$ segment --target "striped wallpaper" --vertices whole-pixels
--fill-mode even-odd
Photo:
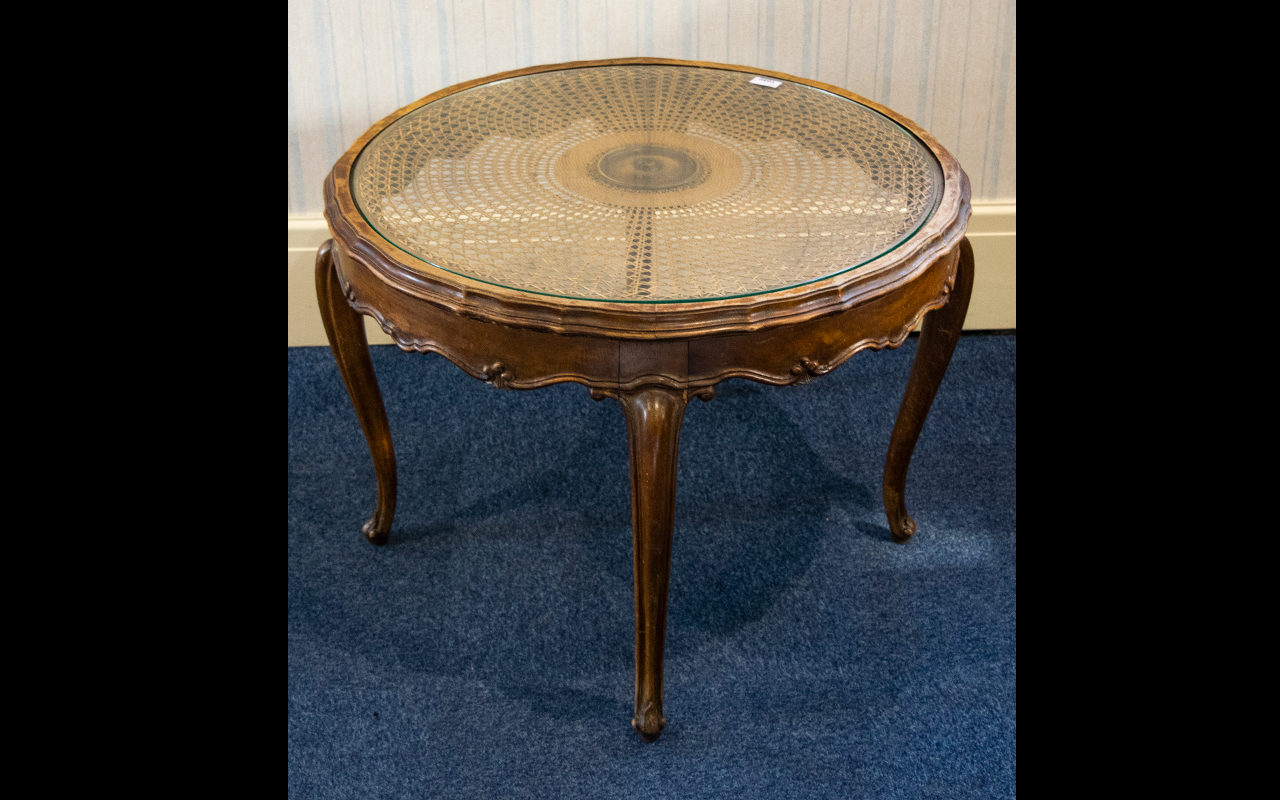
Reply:
[[[957,157],[971,179],[975,199],[1016,198],[1016,2],[1007,0],[289,0],[289,214],[318,214],[322,209],[321,183],[335,161],[370,125],[396,109],[448,85],[523,66],[587,59],[650,56],[713,61],[771,69],[835,84],[886,105],[922,125]]]

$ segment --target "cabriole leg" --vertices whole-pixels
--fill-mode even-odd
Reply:
[[[949,364],[965,320],[973,284],[974,264],[972,248],[966,237],[960,244],[960,257],[955,284],[946,305],[925,315],[914,362],[900,410],[893,430],[886,460],[883,484],[883,497],[892,537],[898,543],[906,542],[916,530],[916,523],[907,513],[904,494],[906,476],[911,456],[936,393]]]
[[[388,421],[371,360],[362,317],[347,303],[337,274],[332,251],[333,243],[330,239],[319,248],[316,264],[316,279],[318,300],[327,336],[372,453],[378,484],[377,506],[371,519],[364,524],[362,531],[369,542],[375,545],[387,544],[396,504],[396,468]]]
[[[679,437],[686,405],[686,392],[653,387],[618,395],[627,423],[632,481],[634,572],[636,623],[636,685],[633,727],[648,741],[655,741],[667,723],[662,713],[663,691],[663,659],[674,518],[674,508]]]

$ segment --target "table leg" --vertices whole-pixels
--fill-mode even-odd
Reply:
[[[636,682],[634,728],[648,741],[655,741],[667,723],[662,714],[663,658],[674,518],[674,507],[679,437],[687,400],[684,392],[649,386],[633,392],[617,393],[627,422],[632,482],[634,575],[636,620]]]
[[[916,522],[907,514],[904,495],[906,474],[914,448],[941,381],[947,369],[965,320],[973,283],[974,264],[972,247],[966,238],[960,242],[960,258],[954,287],[946,305],[927,314],[922,327],[912,371],[892,434],[886,461],[883,484],[883,497],[892,537],[898,543],[906,542],[916,530]]]
[[[327,336],[372,453],[378,484],[378,499],[374,515],[362,526],[362,531],[369,542],[375,545],[386,545],[394,515],[396,500],[396,466],[387,417],[371,360],[362,316],[348,304],[337,275],[332,252],[333,243],[330,239],[319,248],[316,263],[316,280],[318,300]]]

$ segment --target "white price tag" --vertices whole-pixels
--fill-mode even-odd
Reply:
[[[758,76],[751,79],[750,83],[771,88],[776,88],[782,85],[783,81],[761,76]]]

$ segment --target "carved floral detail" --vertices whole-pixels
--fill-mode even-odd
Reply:
[[[824,375],[830,372],[834,369],[834,365],[823,366],[819,364],[811,358],[803,357],[798,365],[792,367],[790,371],[791,375],[794,376],[792,383],[799,385],[809,382],[812,378]]]
[[[511,382],[516,378],[506,365],[501,362],[494,362],[496,363],[484,367],[482,371],[486,380],[492,383],[496,388],[503,389],[512,389]]]

